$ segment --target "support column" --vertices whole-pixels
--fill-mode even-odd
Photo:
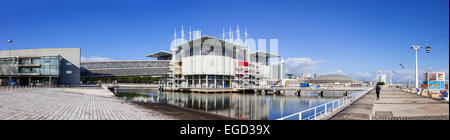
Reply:
[[[209,87],[209,75],[206,75],[206,85],[208,89]]]
[[[214,79],[214,85],[216,89],[217,87],[217,76],[215,76]]]
[[[52,77],[50,75],[49,80],[49,87],[53,86],[52,85],[52,78],[51,80]]]
[[[31,77],[29,77],[28,87],[29,86],[31,86]]]

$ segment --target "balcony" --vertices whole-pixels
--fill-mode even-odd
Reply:
[[[41,64],[20,64],[17,66],[22,67],[41,67]]]
[[[39,74],[41,73],[18,73],[17,75],[31,76],[41,75]]]

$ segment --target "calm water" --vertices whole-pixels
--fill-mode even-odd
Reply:
[[[228,93],[224,94],[208,94],[190,93],[168,92],[161,92],[157,90],[119,90],[117,96],[122,98],[127,101],[132,102],[157,103],[177,105],[183,107],[196,109],[220,115],[239,119],[260,120],[272,120],[287,116],[330,101],[338,98],[342,96],[328,96],[325,91],[325,97],[316,97],[317,93],[313,92],[305,93],[311,96],[304,96],[300,97],[288,92],[285,96],[264,95],[242,94],[232,94]]]

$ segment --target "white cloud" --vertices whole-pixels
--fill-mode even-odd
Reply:
[[[353,78],[357,80],[371,81],[375,81],[376,79],[376,75],[377,77],[376,73],[372,72],[357,72],[353,75],[352,76]]]
[[[337,70],[333,72],[325,73],[326,74],[336,74],[345,75],[350,77],[356,80],[371,81],[376,81],[377,77],[377,73],[375,72],[345,72],[345,71],[341,69],[337,69]]]
[[[333,72],[327,73],[328,74],[337,74],[346,75],[346,71],[345,73],[342,69],[339,69]]]
[[[390,71],[394,71],[394,73],[392,73],[392,81],[395,82],[407,82],[409,81],[414,82],[415,78],[415,70],[413,69],[400,69],[398,70],[382,70],[383,73],[386,74],[388,82],[389,80],[390,82]],[[354,74],[348,75],[358,80],[366,80],[375,81],[377,80],[378,72],[359,72]],[[419,80],[423,80],[423,73],[428,72],[445,72],[446,74],[446,80],[448,80],[449,76],[449,70],[448,68],[442,69],[436,69],[432,67],[426,67],[428,68],[420,69],[419,70]]]
[[[95,56],[93,57],[81,57],[81,62],[95,62],[108,61],[112,61],[113,59],[106,57]]]
[[[319,67],[318,64],[325,62],[321,60],[313,60],[310,58],[288,58],[285,62],[287,69],[287,73],[296,74],[298,74],[308,72],[312,72],[316,71]]]

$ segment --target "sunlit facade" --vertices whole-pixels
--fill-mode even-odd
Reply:
[[[53,49],[36,49],[14,50],[3,51],[0,55],[0,81],[1,85],[25,85],[29,86],[52,85],[79,85],[80,73],[79,69],[80,63],[80,48],[55,48]]]
[[[241,88],[253,86],[265,86],[271,78],[269,59],[274,58],[276,59],[280,57],[263,51],[257,51],[250,49],[247,40],[240,40],[239,36],[235,39],[232,38],[228,39],[220,39],[208,36],[201,36],[197,34],[194,38],[186,39],[175,39],[174,43],[172,43],[171,52],[160,51],[149,56],[157,58],[160,60],[170,58],[169,70],[168,75],[163,81],[164,86],[186,88]]]

